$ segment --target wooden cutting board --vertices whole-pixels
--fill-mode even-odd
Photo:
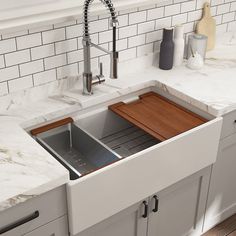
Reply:
[[[109,109],[135,125],[148,133],[159,140],[162,141],[166,140],[177,135],[200,125],[208,121],[207,120],[192,112],[184,108],[161,96],[153,92],[148,93],[140,96],[138,100],[127,104],[122,102],[115,104],[110,106]]]
[[[204,4],[203,12],[203,16],[201,20],[198,23],[196,29],[196,33],[201,34],[202,34],[208,37],[207,48],[207,50],[211,50],[214,49],[215,45],[216,31],[216,24],[215,20],[211,15],[210,9],[210,5],[208,2]]]

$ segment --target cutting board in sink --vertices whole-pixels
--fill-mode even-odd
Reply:
[[[151,135],[161,141],[163,141],[196,127],[205,123],[207,120],[194,113],[167,99],[153,92],[150,92],[139,96],[139,99],[130,103],[126,103],[120,102],[113,105],[109,106],[109,109],[133,124]]]
[[[210,5],[208,2],[204,4],[203,12],[203,16],[201,20],[198,23],[196,29],[196,33],[201,34],[202,34],[208,37],[207,48],[207,50],[211,50],[214,49],[215,45],[216,31],[216,24],[215,20],[211,15],[210,9]]]

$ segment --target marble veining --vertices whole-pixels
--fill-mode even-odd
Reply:
[[[157,68],[156,55],[148,55],[142,58],[120,64],[119,67],[120,76],[118,80],[113,80],[107,79],[105,83],[94,87],[94,96],[82,96],[82,83],[80,77],[74,77],[65,79],[2,97],[0,97],[0,211],[8,208],[54,188],[67,182],[69,177],[67,170],[63,167],[29,136],[22,128],[27,129],[52,120],[67,116],[80,110],[87,108],[91,108],[97,105],[130,93],[146,88],[155,86],[169,94],[173,95],[198,108],[209,113],[214,116],[221,116],[236,109],[236,33],[228,33],[218,40],[216,49],[208,53],[205,65],[201,70],[195,71],[188,69],[184,65],[177,67],[170,71],[164,71]]]
[[[6,209],[29,199],[67,182],[69,177],[67,170],[62,166],[48,153],[17,124],[14,122],[5,121],[0,123],[0,197],[0,211]]]

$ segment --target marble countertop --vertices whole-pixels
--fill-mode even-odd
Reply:
[[[46,151],[20,127],[16,122],[6,121],[4,123],[0,123],[0,193],[0,211],[6,209],[57,187],[67,182],[69,178],[68,171],[61,165]]]
[[[207,54],[205,65],[201,70],[195,71],[186,68],[185,65],[175,68],[169,71],[164,71],[157,68],[157,63],[154,59],[156,55],[150,55],[128,62],[122,63],[119,70],[120,76],[118,80],[113,80],[107,79],[105,83],[95,87],[94,96],[82,96],[82,88],[81,79],[77,78],[65,79],[2,97],[0,97],[0,187],[1,191],[0,198],[0,211],[6,209],[30,198],[36,196],[65,183],[69,180],[69,175],[67,170],[63,167],[29,136],[24,130],[52,120],[60,118],[77,111],[100,104],[123,95],[148,87],[155,86],[214,116],[221,116],[236,109],[236,33],[228,33],[219,39],[215,50]]]

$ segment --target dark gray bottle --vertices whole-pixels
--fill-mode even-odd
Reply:
[[[171,28],[165,28],[163,31],[163,39],[161,43],[160,50],[159,67],[159,68],[164,70],[168,70],[172,69],[173,65],[174,48],[173,35],[173,29]]]

